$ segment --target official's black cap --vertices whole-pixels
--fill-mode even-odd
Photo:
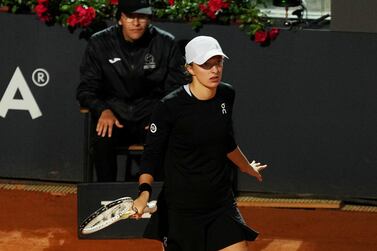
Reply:
[[[144,14],[148,15],[152,15],[152,9],[150,5],[149,0],[119,0],[118,7],[118,11],[126,14],[129,13]]]

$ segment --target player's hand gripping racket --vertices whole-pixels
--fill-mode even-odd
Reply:
[[[90,234],[98,231],[120,220],[127,219],[132,215],[136,213],[133,209],[133,199],[130,197],[123,197],[110,202],[97,210],[84,220],[79,229],[82,234]],[[148,203],[148,204],[143,213],[153,213],[157,210],[156,201],[152,201]]]

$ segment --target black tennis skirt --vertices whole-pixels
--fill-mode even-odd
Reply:
[[[168,209],[162,192],[158,199],[157,205],[158,209],[152,216],[146,228],[144,235],[145,238],[156,239],[161,241],[165,247],[165,251],[213,251],[221,249],[244,240],[251,241],[256,239],[258,232],[247,226],[238,209],[234,203],[226,207],[221,207],[214,210],[206,211],[200,213],[184,212]]]

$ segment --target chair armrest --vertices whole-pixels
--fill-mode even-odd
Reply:
[[[80,113],[81,113],[85,114],[90,112],[89,108],[84,107],[80,107]]]
[[[142,151],[144,150],[144,146],[143,145],[135,144],[134,145],[130,145],[128,148],[129,151]]]

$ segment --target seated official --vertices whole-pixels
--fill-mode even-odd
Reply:
[[[183,68],[184,59],[176,42],[171,34],[150,24],[150,18],[152,10],[148,2],[141,0],[120,0],[117,13],[117,24],[95,34],[89,40],[80,68],[80,83],[77,89],[77,98],[81,106],[89,108],[94,122],[95,132],[91,144],[93,148],[94,161],[98,182],[107,182],[116,181],[117,171],[116,157],[114,147],[120,145],[143,144],[151,113],[158,100],[184,82],[185,77]]]

